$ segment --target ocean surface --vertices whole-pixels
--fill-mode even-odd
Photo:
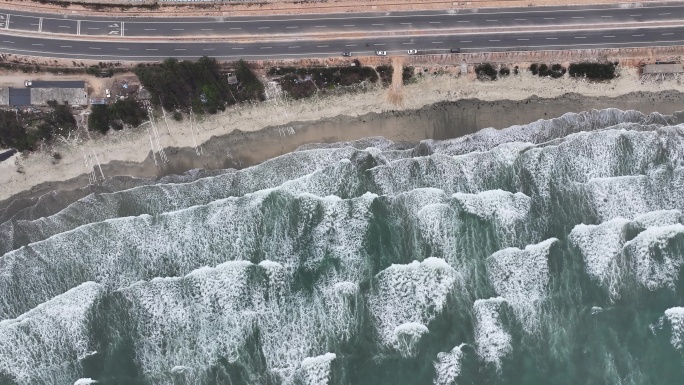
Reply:
[[[36,199],[17,200],[0,211],[0,384],[146,384],[153,385],[248,384],[412,384],[568,384],[680,384],[684,382],[684,134],[684,115],[667,116],[611,109],[585,112],[499,130],[487,129],[465,137],[441,141],[424,141],[410,149],[380,138],[325,145],[312,145],[243,170],[198,171],[154,180],[114,180],[76,191],[57,191]]]

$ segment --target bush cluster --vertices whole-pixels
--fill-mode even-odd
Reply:
[[[136,101],[132,99],[123,99],[109,105],[93,105],[88,120],[88,130],[97,131],[104,134],[110,129],[119,130],[123,129],[125,124],[135,127],[139,126],[146,118],[147,113],[143,107]]]
[[[40,112],[0,111],[0,146],[3,147],[13,148],[19,151],[34,150],[37,144],[41,140],[50,140],[57,135],[68,136],[69,133],[77,127],[76,121],[69,106],[60,104],[52,100],[48,104],[52,109],[45,113]]]
[[[537,75],[541,77],[546,77],[548,76],[554,78],[559,78],[565,75],[567,69],[560,64],[554,64],[549,67],[547,64],[532,63],[529,68],[533,75]]]
[[[569,67],[569,75],[572,77],[585,77],[591,80],[609,80],[614,78],[617,76],[615,72],[617,63],[598,63],[582,62],[580,63],[572,63]]]
[[[343,67],[322,67],[304,68],[286,67],[272,68],[268,71],[268,75],[273,76],[281,76],[281,85],[284,91],[296,99],[306,98],[314,94],[319,90],[324,90],[340,86],[349,86],[360,83],[364,81],[375,82],[378,80],[378,75],[372,67],[347,66]],[[391,80],[391,70],[390,75]]]
[[[492,64],[488,63],[484,63],[479,65],[475,67],[475,72],[479,80],[492,80],[492,81],[497,79],[497,71]]]
[[[204,112],[215,113],[220,110],[224,110],[226,105],[232,105],[239,102],[257,100],[264,100],[264,86],[245,61],[241,60],[233,64],[233,70],[239,81],[238,85],[230,85],[218,62],[214,58],[202,57],[197,62],[181,61],[171,58],[158,65],[147,66],[143,65],[136,67],[135,72],[144,87],[150,91],[153,105],[162,105],[166,110],[185,109],[192,107],[194,111],[200,113]]]

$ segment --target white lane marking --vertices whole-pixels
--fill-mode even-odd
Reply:
[[[428,23],[431,24],[439,24],[442,22],[436,21],[437,22],[433,21]]]
[[[551,37],[547,37],[546,40],[556,40],[559,38]]]
[[[37,23],[34,23],[36,24],[32,23],[29,25],[34,26],[38,26],[41,24]]]
[[[57,26],[60,28],[71,28],[71,26]]]
[[[382,43],[378,43],[380,44],[372,44],[375,46],[383,46],[386,44]]]
[[[584,19],[584,17],[582,16],[574,16],[570,18],[574,19]]]
[[[345,27],[355,27],[355,25],[342,25]]]
[[[243,28],[237,27],[233,27],[228,29],[232,30],[240,30]]]
[[[143,30],[147,31],[156,31],[156,29],[150,28],[146,29]]]
[[[183,51],[187,50],[182,48],[179,48],[175,49],[175,51]]]
[[[93,30],[98,30],[101,28],[95,27],[89,27],[86,29]]]
[[[89,47],[89,49],[98,50],[102,49],[99,47]]]
[[[601,18],[611,18],[614,16],[608,15],[602,15]]]
[[[602,37],[607,38],[613,38],[616,36],[612,35],[605,35]]]
[[[643,16],[641,14],[632,14],[628,16],[632,17],[634,17]]]
[[[524,19],[520,18],[520,19],[517,18],[513,20],[518,21],[525,21],[528,19]]]
[[[60,48],[72,48],[72,46],[60,46]]]
[[[290,29],[295,29],[300,27],[297,26],[288,26],[285,28]]]
[[[12,41],[3,41],[3,43],[9,43],[14,44],[14,42]]]
[[[212,51],[216,49],[214,48],[205,48],[202,50],[207,51]]]
[[[317,25],[319,26],[314,26],[314,28],[324,28],[327,26],[323,25]]]
[[[291,47],[287,47],[290,49],[301,48],[300,46],[289,46]]]
[[[128,51],[130,49],[128,48],[116,48],[119,50],[124,50]]]
[[[577,36],[573,38],[580,39],[584,39],[587,37],[581,36]]]
[[[353,47],[358,45],[356,44],[349,44],[344,46],[348,47]]]
[[[270,27],[258,27],[259,30],[264,29],[270,29]]]
[[[260,49],[269,49],[273,48],[269,46],[267,47],[260,47]]]
[[[440,41],[438,42],[430,42],[433,44],[440,44],[444,43]]]
[[[473,41],[469,40],[463,40],[465,41],[460,41],[460,43],[470,43]]]
[[[485,20],[488,22],[496,22],[499,20],[495,20],[491,19],[492,20]]]
[[[316,47],[320,48],[326,48],[330,46],[328,45],[320,45]]]
[[[529,39],[525,38],[519,38],[516,40],[521,41],[529,41]]]
[[[471,21],[463,20],[460,20],[456,22],[460,23],[468,23]]]
[[[39,43],[36,43],[32,44],[32,46],[43,46],[43,44]]]
[[[212,31],[214,30],[210,28],[207,28],[203,29],[200,30],[204,31]]]
[[[661,13],[658,15],[669,15],[672,13],[667,12],[669,13]]]
[[[399,24],[406,25],[410,25],[413,23],[408,22],[406,23],[401,23]]]
[[[241,50],[244,48],[240,47],[233,47],[230,49],[237,50]]]
[[[157,51],[158,49],[153,48],[150,48],[146,49],[146,51]]]
[[[408,45],[412,45],[415,43],[411,42],[406,42],[408,43],[403,43],[401,44]]]
[[[663,33],[662,35],[664,36],[669,35],[673,35],[673,33]]]
[[[631,36],[636,37],[642,37],[645,35],[643,34],[634,34]]]
[[[491,39],[488,41],[493,42],[499,42],[502,40],[495,39]]]
[[[555,20],[555,18],[553,17],[546,17],[542,19],[546,20]]]

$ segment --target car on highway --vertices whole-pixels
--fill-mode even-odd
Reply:
[[[346,57],[350,57],[352,56],[351,52],[345,51],[346,52],[342,52],[342,56]]]
[[[451,48],[451,53],[461,53],[461,49],[459,48]]]
[[[379,56],[386,56],[387,54],[387,52],[385,51],[376,51],[376,55]]]
[[[408,50],[407,52],[409,55],[413,55],[418,53],[419,52],[415,49],[410,49],[412,50]]]

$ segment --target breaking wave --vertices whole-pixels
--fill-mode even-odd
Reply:
[[[610,110],[583,112],[445,141],[424,141],[409,150],[381,138],[329,145],[311,145],[244,170],[197,171],[155,180],[117,178],[104,184],[4,203],[0,221],[0,384],[395,384],[670,383],[684,374],[684,280],[684,130],[677,116]]]

